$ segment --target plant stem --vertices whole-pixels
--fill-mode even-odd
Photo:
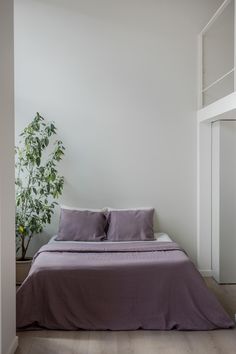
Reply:
[[[32,233],[31,233],[28,239],[28,241],[25,248],[25,252],[24,259],[25,257],[27,252],[31,239],[33,235]]]
[[[25,236],[22,235],[21,238],[21,256],[22,260],[24,260],[26,253],[24,242],[25,240]]]

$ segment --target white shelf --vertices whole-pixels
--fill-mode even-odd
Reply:
[[[236,118],[236,92],[233,92],[233,93],[199,110],[198,110],[197,114],[197,118],[199,123],[204,123],[202,122],[210,123],[214,121],[221,120],[235,120]]]

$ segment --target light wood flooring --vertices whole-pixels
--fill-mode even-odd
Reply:
[[[15,354],[116,354],[185,354],[189,353],[194,354],[236,354],[236,328],[229,330],[219,330],[206,332],[150,331],[124,331],[120,332],[102,331],[79,331],[75,332],[55,331],[41,331],[19,332],[19,346]],[[212,278],[206,278],[206,282],[208,286],[216,295],[229,314],[233,317],[236,312],[236,285],[218,285]]]

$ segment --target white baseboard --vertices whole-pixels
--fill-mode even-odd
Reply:
[[[18,337],[16,336],[13,340],[11,344],[7,353],[8,354],[14,354],[18,346]]]
[[[203,270],[199,269],[199,271],[203,277],[212,277],[213,273],[212,270]]]

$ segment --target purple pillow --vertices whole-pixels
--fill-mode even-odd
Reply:
[[[58,235],[56,239],[58,241],[99,241],[103,240],[106,236],[105,232],[106,220],[104,213],[99,211],[79,210],[63,209],[62,207],[60,218]]]
[[[153,221],[154,209],[142,209],[138,210],[112,210],[107,212],[108,227],[107,238],[110,241],[145,241],[154,240]]]

